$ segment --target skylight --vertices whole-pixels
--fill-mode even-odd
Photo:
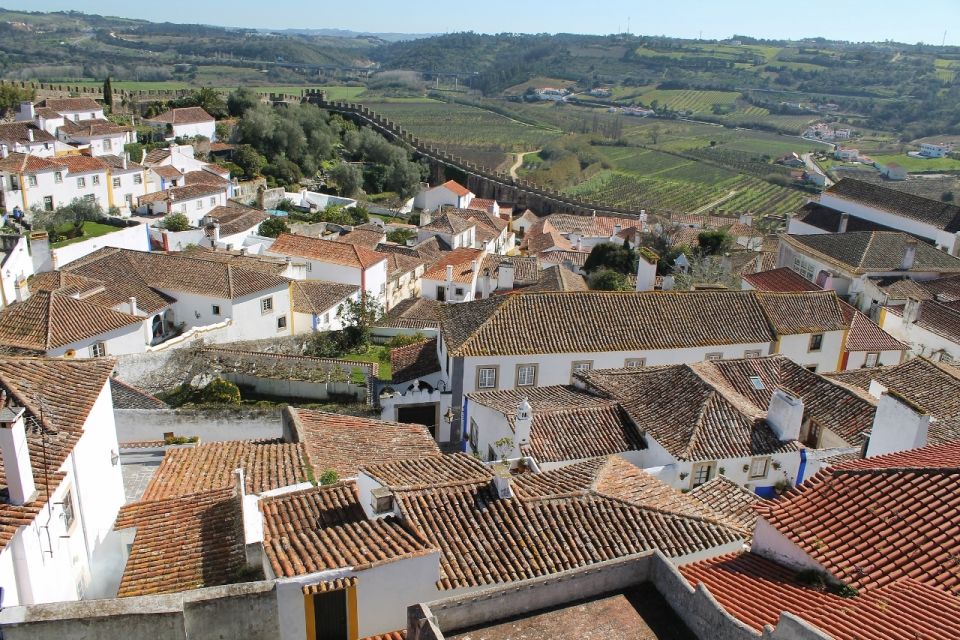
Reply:
[[[765,386],[763,382],[759,376],[750,376],[749,378],[751,385],[757,390],[764,390]]]

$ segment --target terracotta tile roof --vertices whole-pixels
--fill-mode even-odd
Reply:
[[[391,349],[390,354],[392,377],[394,383],[411,381],[440,371],[441,367],[437,353],[437,340],[433,339]]]
[[[880,588],[903,578],[910,578],[945,590],[955,596],[960,595],[960,574],[956,562],[960,547],[960,497],[955,490],[960,479],[960,441],[922,450],[845,463],[821,472],[775,501],[766,502],[757,507],[758,513],[786,539],[797,546],[838,580],[862,591]]]
[[[38,273],[31,276],[28,280],[28,287],[31,292],[45,291],[62,293],[83,298],[104,289],[105,283],[102,281],[59,270]]]
[[[484,256],[480,267],[481,275],[488,268],[492,276],[499,277],[499,271],[502,264],[511,264],[514,269],[514,288],[525,287],[537,283],[540,275],[539,264],[536,257],[528,256],[509,256],[489,253]]]
[[[253,208],[245,207],[231,203],[225,206],[217,206],[205,215],[209,218],[216,219],[220,224],[220,237],[224,238],[258,228],[261,223],[271,217],[265,211]]]
[[[621,230],[636,226],[639,221],[635,218],[628,218],[596,215],[590,216],[558,213],[550,215],[546,218],[556,230],[565,235],[575,233],[583,237],[611,237],[617,232],[616,227],[620,226]]]
[[[217,490],[159,500],[129,504],[120,510],[115,525],[117,530],[133,527],[137,529],[117,595],[123,597],[179,592],[197,588],[228,584],[235,581],[245,565],[244,538],[240,500],[231,486]]]
[[[105,173],[108,169],[107,163],[97,157],[84,156],[80,155],[67,155],[48,159],[49,161],[59,166],[67,168],[68,172],[72,175],[76,175],[88,173]]]
[[[217,194],[226,192],[226,184],[220,184],[216,185],[203,183],[205,184],[192,184],[170,188],[165,190],[153,192],[139,197],[138,201],[141,205],[150,203],[166,201],[172,197],[174,203],[191,200]]]
[[[806,279],[788,267],[781,267],[775,269],[742,275],[742,279],[748,283],[756,290],[768,292],[788,292],[811,291],[821,291],[821,287]]]
[[[110,168],[113,173],[125,171],[132,172],[139,172],[144,170],[144,167],[131,159],[127,161],[127,166],[125,170],[123,167],[124,158],[118,155],[112,154],[104,154],[97,157],[106,163]]]
[[[66,112],[97,111],[104,109],[97,101],[91,98],[80,97],[74,98],[47,98],[35,105],[40,108],[49,108],[59,113]]]
[[[136,297],[138,309],[151,314],[166,309],[175,299],[153,289],[140,277],[125,253],[110,249],[89,255],[81,260],[68,264],[63,272],[67,276],[87,279],[91,282],[103,282],[103,291],[87,296],[86,301],[105,307],[111,308],[129,304],[129,297]]]
[[[385,241],[385,233],[381,230],[360,229],[356,228],[353,230],[340,235],[337,241],[364,247],[371,250],[376,250],[378,244]]]
[[[753,553],[726,555],[680,567],[680,571],[692,586],[703,584],[720,606],[757,632],[762,632],[765,625],[776,626],[783,611],[803,619],[837,640],[913,640],[920,638],[935,640],[947,640],[960,634],[960,608],[955,597],[939,589],[907,579],[853,598],[844,598],[803,584],[797,577],[797,571]]]
[[[326,313],[360,290],[358,286],[342,284],[317,280],[294,280],[292,284],[293,298],[292,302],[294,311],[299,313],[320,314]]]
[[[881,328],[865,315],[858,311],[853,314],[844,351],[852,352],[908,351],[909,346],[899,341]]]
[[[346,415],[289,407],[287,411],[295,426],[299,440],[306,446],[307,457],[317,476],[332,468],[342,478],[355,477],[360,468],[370,465],[414,458],[430,457],[439,454],[439,447],[424,425],[397,423]]]
[[[133,127],[119,125],[108,120],[99,118],[82,120],[78,122],[68,119],[57,130],[69,135],[86,137],[120,135],[133,131]]]
[[[33,351],[44,352],[87,340],[115,330],[141,324],[144,319],[97,305],[68,295],[39,291],[22,302],[15,302],[0,311],[0,344]]]
[[[303,445],[269,441],[235,441],[203,443],[191,447],[169,448],[141,497],[141,501],[159,500],[234,486],[234,469],[242,468],[244,472],[246,492],[251,495],[308,481],[309,474],[304,457],[305,450]]]
[[[402,328],[421,329],[439,326],[439,316],[437,310],[441,303],[426,298],[405,299],[395,306],[377,322],[377,326]]]
[[[573,250],[573,244],[554,227],[548,218],[542,218],[529,228],[523,238],[520,249],[532,255],[538,255],[549,250]]]
[[[226,187],[231,183],[228,178],[206,170],[196,170],[183,174],[185,185],[208,185],[222,187]]]
[[[154,396],[142,390],[122,381],[115,377],[110,377],[110,384],[113,404],[113,408],[122,410],[137,409],[163,410],[169,408],[167,404]]]
[[[769,343],[777,338],[755,291],[700,291],[695,292],[594,292],[538,293],[516,296],[494,296],[489,299],[440,307],[441,323],[445,340],[453,356],[537,354],[581,352],[632,351],[745,343]],[[798,294],[801,302],[810,302],[814,310],[824,306],[820,300],[806,298],[807,294]]]
[[[6,499],[0,500],[0,548],[6,547],[21,526],[30,524],[46,503],[47,496],[55,491],[66,476],[59,470],[82,435],[85,422],[109,379],[115,364],[113,359],[69,360],[41,358],[1,358],[0,363],[0,387],[15,404],[26,409],[25,421],[34,428],[27,428],[26,432],[35,485],[40,495],[33,502],[20,506],[8,504]],[[7,488],[6,474],[0,454],[0,496],[5,495]],[[48,474],[50,479],[49,488],[44,480]],[[41,437],[41,427],[46,434]]]
[[[955,303],[943,304],[934,300],[925,300],[920,302],[914,324],[954,343],[960,343],[960,310]],[[903,307],[895,307],[887,307],[887,313],[903,316]]]
[[[949,203],[922,197],[907,192],[849,178],[844,178],[826,190],[827,194],[866,205],[870,207],[896,214],[896,215],[928,224],[951,233],[960,231],[960,207]]]
[[[834,291],[819,291],[817,292],[775,293],[757,292],[757,299],[768,315],[771,323],[779,335],[786,335],[849,330],[850,323],[845,316],[839,299]]]
[[[196,258],[189,254],[169,254],[110,248],[104,248],[68,265],[68,270],[86,275],[105,272],[110,269],[114,269],[112,278],[118,279],[118,274],[124,274],[122,280],[158,290],[193,293],[223,299],[235,299],[281,287],[290,283],[288,279],[274,275],[268,270],[250,269],[235,265],[231,262],[222,262],[212,259]]]
[[[346,590],[346,589],[357,586],[357,580],[355,576],[338,578],[331,580],[321,581],[315,584],[306,585],[302,587],[302,593],[306,595]]]
[[[476,275],[473,270],[473,263],[478,262],[477,268],[479,271],[482,253],[480,249],[462,247],[446,253],[435,263],[424,272],[422,279],[446,282],[446,266],[451,264],[454,268],[453,273],[453,282],[464,284],[472,284],[473,280]]]
[[[842,225],[843,212],[814,202],[808,202],[795,213],[795,218],[799,221],[831,233],[838,233]],[[846,232],[863,231],[896,231],[896,229],[854,216],[849,216],[847,221]]]
[[[782,241],[802,252],[839,266],[853,273],[901,271],[901,260],[908,242],[916,242],[916,257],[911,271],[932,271],[946,273],[960,272],[960,260],[904,233],[875,231],[871,232],[850,232],[839,234],[783,235]]]
[[[346,266],[366,269],[386,259],[384,255],[367,248],[350,244],[291,234],[282,233],[271,246],[268,252],[304,258]]]
[[[948,276],[940,278],[921,282],[909,280],[902,281],[904,285],[908,282],[914,285],[928,295],[924,296],[909,295],[903,297],[918,297],[918,299],[935,299],[940,302],[948,303],[960,300],[960,276]]]
[[[43,171],[52,171],[60,169],[60,165],[49,159],[21,153],[9,153],[7,158],[0,159],[0,171],[11,173],[37,173]]]
[[[479,198],[473,198],[467,206],[467,209],[484,212],[491,212],[495,204],[497,204],[496,200]],[[506,222],[507,221],[503,221],[505,226]]]
[[[472,402],[495,409],[504,415],[509,426],[515,430],[515,415],[519,404],[526,398],[532,409],[533,420],[530,433],[529,453],[539,462],[558,462],[590,458],[646,448],[646,443],[622,408],[614,401],[581,391],[571,386],[547,386],[498,391],[475,392],[466,395]]]
[[[195,259],[234,265],[252,271],[260,271],[279,276],[284,274],[289,267],[284,258],[264,256],[259,254],[248,254],[240,250],[231,250],[217,249],[196,245],[192,245],[179,252],[169,252],[170,255],[186,257]]]
[[[447,209],[447,211],[452,211],[465,218],[476,223],[478,232],[483,228],[493,233],[492,237],[496,238],[508,227],[509,223],[505,220],[493,214],[486,208],[478,210],[472,205],[466,209]],[[491,207],[493,201],[479,201],[491,203]],[[471,202],[478,203],[477,198]]]
[[[150,168],[152,172],[164,180],[174,180],[182,178],[183,174],[175,167],[171,165],[161,165]]]
[[[201,107],[185,107],[171,109],[152,118],[144,119],[148,122],[161,123],[176,125],[201,123],[206,122],[213,122],[216,120]]]
[[[558,264],[564,264],[568,263],[581,268],[585,265],[586,261],[589,256],[589,252],[566,250],[553,250],[541,252],[537,255],[540,261]]]
[[[390,484],[406,524],[441,552],[441,574],[438,587],[443,590],[510,582],[546,575],[656,548],[669,557],[681,556],[737,542],[743,538],[731,529],[705,520],[663,512],[593,493],[563,497],[500,499],[491,486],[492,473],[480,463],[463,454],[430,459],[451,468],[414,471],[413,466],[423,467],[422,461],[408,462],[405,469],[413,474],[402,478],[402,484],[413,486],[406,490]],[[373,477],[382,479],[381,467]]]
[[[388,262],[388,270],[390,278],[395,279],[412,272],[424,265],[423,259],[392,252],[384,254]]]
[[[144,164],[150,166],[154,166],[167,159],[170,158],[171,154],[170,150],[166,148],[161,149],[155,149],[146,153],[144,160]]]
[[[416,457],[409,457],[390,462],[377,463],[364,466],[362,471],[391,489],[409,491],[422,490],[443,486],[458,486],[464,484],[475,484],[489,481],[492,477],[492,473],[482,461],[461,452],[449,455]]]
[[[758,495],[741,486],[721,474],[713,479],[692,489],[687,495],[701,503],[751,535],[755,528],[758,516],[754,506],[763,500]]]
[[[418,229],[434,233],[440,233],[454,235],[464,232],[477,225],[476,223],[445,209],[443,212],[433,217],[429,223],[421,225]]]
[[[55,137],[45,130],[38,127],[31,122],[13,122],[0,124],[0,141],[7,143],[18,143],[27,145],[49,143],[55,141]],[[33,140],[30,140],[29,130],[33,132]]]
[[[523,289],[519,293],[550,292],[588,291],[589,288],[585,279],[562,265],[557,264],[540,271],[537,283]]]
[[[340,568],[364,569],[382,563],[431,552],[435,547],[409,531],[392,517],[369,520],[358,502],[356,484],[351,482],[310,489],[262,499],[260,503],[264,526],[264,551],[276,576],[287,577]]]
[[[453,180],[449,180],[438,187],[444,188],[452,192],[458,196],[465,196],[471,193],[470,190],[457,182]]]

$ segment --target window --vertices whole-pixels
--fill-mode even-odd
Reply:
[[[707,353],[705,357],[705,361],[716,361],[722,359],[723,354],[718,352],[712,353]]]
[[[121,178],[119,177],[113,177],[112,182],[113,189],[114,188],[120,188],[121,186]]]
[[[812,352],[821,350],[823,343],[823,334],[813,334],[810,338],[808,350]]]
[[[749,473],[749,477],[752,479],[766,478],[769,467],[769,458],[755,458],[751,460]]]
[[[92,176],[92,185],[97,187],[100,183],[100,177],[99,175],[96,175]]]
[[[795,255],[793,262],[793,270],[808,280],[813,281],[817,268],[815,264],[801,255]]]
[[[268,297],[261,300],[261,310],[262,314],[267,314],[272,313],[273,309],[273,302],[272,297]]]
[[[77,187],[80,188],[85,188],[86,186],[86,181],[84,177],[81,177],[77,178]]]
[[[54,173],[54,175],[55,183],[59,184],[63,182],[63,176],[62,172],[58,171]]]
[[[517,364],[516,379],[516,387],[527,386],[535,386],[537,379],[537,364]]]
[[[94,202],[95,198],[94,194],[87,194],[83,196],[83,199],[89,202]]]
[[[196,204],[196,208],[197,210],[201,210],[203,208],[203,204],[202,200],[197,200]]]
[[[818,364],[809,364],[804,366],[805,369],[812,372],[816,372],[818,368]]]
[[[53,200],[53,196],[45,196],[43,199],[43,207],[44,211],[53,211],[54,207]]]
[[[864,366],[868,368],[872,368],[877,366],[879,357],[879,353],[866,353],[865,364]]]
[[[137,173],[139,174],[135,174],[133,178],[134,184],[138,184],[136,185],[142,184],[142,174]]]
[[[822,430],[819,424],[811,420],[801,431],[800,441],[806,446],[812,448],[819,448]]]
[[[715,462],[707,462],[694,465],[693,469],[691,483],[693,488],[704,484],[713,478],[715,471]]]
[[[461,287],[456,287],[455,292],[455,293],[458,297],[464,295],[464,289]]]
[[[91,357],[97,358],[98,357],[104,357],[107,353],[105,343],[101,342],[98,342],[91,345],[90,349]]]
[[[312,272],[312,262],[308,261],[305,264],[305,268],[306,272]]]
[[[575,373],[580,373],[590,371],[593,366],[593,361],[573,361],[571,368],[571,381]]]
[[[216,197],[210,197],[209,201],[209,205],[212,207],[216,206]]]
[[[72,495],[72,489],[68,489],[65,493],[61,502],[62,510],[63,508],[62,515],[65,529],[69,532],[75,521],[75,513]]]
[[[212,315],[217,316],[221,315],[221,309],[220,305],[212,305]]]
[[[761,350],[746,350],[744,353],[744,358],[759,358],[761,354]]]
[[[762,380],[759,376],[750,376],[749,380],[754,389],[759,390],[764,390],[766,387]]]
[[[446,299],[446,290],[445,286],[438,285],[436,288],[436,300],[443,303]]]
[[[498,367],[494,366],[479,366],[477,369],[477,389],[486,390],[497,388],[497,379]]]
[[[284,331],[287,327],[287,319],[285,315],[284,315],[277,318],[277,331]]]
[[[478,426],[472,417],[470,420],[469,436],[469,440],[471,448],[473,452],[477,452],[478,440],[478,436],[479,430]]]
[[[646,358],[625,358],[624,368],[638,368],[646,366]]]
[[[29,175],[28,174],[27,179],[28,186],[32,187],[36,187],[37,185],[37,177],[34,175]]]
[[[322,316],[322,322],[325,326],[326,325],[328,324],[330,320],[330,316],[329,311]]]
[[[103,147],[104,151],[108,151],[112,150],[112,143],[111,139],[108,138],[103,140]]]

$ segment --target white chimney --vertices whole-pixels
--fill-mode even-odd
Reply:
[[[491,286],[492,288],[491,280],[490,271],[488,267],[484,272],[481,282],[481,298],[486,299],[490,297],[491,293]]]
[[[432,212],[427,210],[423,210],[420,215],[419,222],[420,226],[424,226],[429,225],[432,221]]]
[[[850,217],[848,213],[842,213],[841,215],[837,233],[845,233],[847,230],[849,219]]]
[[[659,257],[656,253],[646,248],[641,248],[637,253],[639,257],[637,274],[636,291],[651,291],[655,288],[657,264]]]
[[[739,222],[744,225],[752,227],[753,217],[752,213],[748,212],[740,215],[739,218]]]
[[[515,442],[516,440],[515,449],[522,455],[520,447],[530,443],[533,415],[533,410],[526,397],[524,397],[517,407],[514,422]]]
[[[499,498],[504,499],[508,499],[512,497],[511,476],[509,468],[499,467],[495,466],[494,471],[493,486]]]
[[[212,225],[211,240],[212,246],[216,247],[216,246],[220,241],[220,236],[221,226],[219,221],[214,221]]]
[[[513,263],[509,261],[504,261],[499,265],[497,287],[498,290],[511,290],[514,288],[515,272]]]
[[[673,275],[667,275],[663,277],[662,286],[662,291],[670,291],[674,289],[675,280]]]
[[[129,314],[136,316],[138,315],[137,304],[137,297],[130,297],[128,302],[129,304]]]
[[[127,170],[128,168],[129,157],[129,153],[124,153],[122,157],[121,164],[121,166],[123,170]]]
[[[20,112],[21,116],[17,120],[34,120],[36,116],[34,104],[29,101],[25,101],[20,103]]]
[[[901,270],[909,270],[913,268],[916,257],[918,245],[918,241],[914,238],[910,238],[905,242],[903,254],[901,262]]]
[[[25,409],[21,407],[4,406],[0,408],[0,444],[10,503],[16,505],[22,505],[36,499],[36,490],[26,434],[24,417]],[[5,392],[2,397],[5,401]]]
[[[922,302],[915,298],[906,298],[905,305],[903,311],[903,320],[904,324],[912,324],[916,322],[920,319],[922,311]]]
[[[478,260],[474,260],[472,261],[471,262],[471,271],[472,273],[476,273],[478,269]]]
[[[454,268],[453,265],[446,265],[445,273],[446,281],[448,284],[452,283],[453,279]]]
[[[803,420],[804,406],[802,399],[793,396],[779,388],[772,393],[767,413],[767,422],[779,440],[788,441],[799,439]]]
[[[32,127],[28,127],[27,129],[28,141],[30,142],[34,142],[34,131]]]
[[[4,158],[4,159],[8,157],[9,153],[8,145],[4,144],[0,144],[0,157]]]
[[[20,278],[15,283],[15,297],[18,302],[23,302],[30,298],[30,292],[27,280],[24,278]]]
[[[927,443],[931,416],[922,408],[892,390],[888,390],[881,397],[876,410],[865,457],[872,457],[924,447]]]
[[[613,230],[613,237],[617,236],[621,233],[622,229],[622,225],[618,224],[615,224]]]

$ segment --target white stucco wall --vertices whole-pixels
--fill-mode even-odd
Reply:
[[[15,286],[18,280],[26,278],[34,274],[33,262],[28,248],[26,238],[22,235],[17,241],[15,247],[7,256],[0,268],[0,286],[2,286],[2,297],[0,297],[0,308],[4,308],[16,300],[16,290]]]
[[[902,360],[904,353],[903,351],[882,351],[875,353],[879,353],[878,364],[875,366],[886,366],[899,364]],[[860,351],[851,351],[848,355],[845,367],[845,370],[850,370],[863,368],[866,363],[866,357],[868,352]]]
[[[812,334],[798,334],[781,336],[778,345],[778,352],[804,367],[815,365],[818,373],[832,372],[837,370],[840,363],[844,340],[845,331],[832,331],[823,333],[823,342],[820,351],[810,351],[809,347]]]
[[[190,138],[198,136],[203,136],[213,141],[216,139],[215,134],[215,121],[211,121],[199,123],[183,124],[172,125],[173,138]]]
[[[936,240],[939,230],[932,225],[915,220],[910,219],[851,200],[837,196],[825,191],[820,198],[820,204],[849,214],[858,218],[867,220],[930,240]]]
[[[80,358],[92,357],[91,346],[102,341],[106,346],[106,356],[113,356],[137,353],[143,353],[146,349],[146,331],[144,327],[146,321],[139,323],[134,323],[106,333],[96,335],[84,340],[46,351],[46,355],[52,357],[62,356],[69,351],[74,351],[76,356]]]
[[[105,247],[113,247],[141,251],[150,251],[149,228],[145,223],[130,227],[120,228],[107,234],[57,248],[51,249],[55,268],[60,268],[91,253]]]
[[[47,170],[35,173],[25,173],[22,180],[17,178],[19,188],[14,191],[13,174],[2,172],[3,200],[6,212],[12,211],[14,206],[20,206],[25,212],[33,206],[44,208],[44,197],[52,196],[54,208],[65,206],[75,199],[91,195],[105,211],[110,205],[108,190],[108,174],[106,169],[96,172],[80,174],[70,174],[65,166],[54,170]],[[36,179],[36,185],[30,185],[30,175]],[[62,178],[57,182],[57,173]],[[83,186],[79,186],[82,179]]]
[[[911,353],[939,361],[944,353],[954,360],[960,360],[960,345],[945,337],[933,332],[914,323],[905,323],[900,315],[885,310],[881,318],[881,327],[896,338],[907,344],[911,347]]]
[[[827,573],[824,567],[817,562],[804,551],[782,534],[762,517],[757,521],[752,544],[751,551],[765,557],[795,569],[800,570],[810,569]]]

